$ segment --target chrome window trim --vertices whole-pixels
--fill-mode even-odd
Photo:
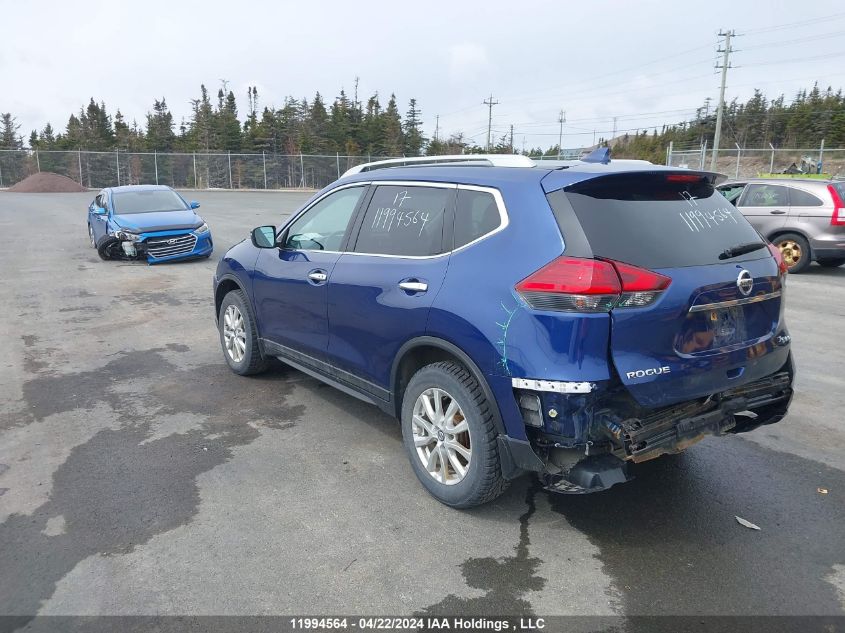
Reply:
[[[341,185],[332,189],[313,201],[289,219],[278,232],[276,238],[289,226],[305,213],[328,196],[340,190],[355,187],[386,186],[426,187],[484,192],[492,195],[499,211],[500,223],[496,228],[457,248],[451,249],[439,254],[426,256],[418,256],[372,253],[360,253],[349,250],[341,251],[333,251],[314,249],[295,249],[304,252],[314,252],[373,257],[408,259],[437,259],[463,250],[485,239],[502,231],[509,226],[509,216],[501,193],[496,187],[427,181],[373,180],[371,181],[358,181]]]
[[[723,308],[740,306],[769,300],[782,296],[782,290],[777,290],[770,293],[739,299],[725,301],[706,304],[694,305],[689,308],[689,313],[693,313]]]

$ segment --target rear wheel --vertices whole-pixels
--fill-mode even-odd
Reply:
[[[833,268],[841,266],[845,263],[845,258],[831,258],[829,259],[819,259],[817,262],[820,266],[828,268]]]
[[[773,241],[774,245],[778,247],[784,261],[788,267],[788,272],[794,274],[804,271],[810,263],[810,248],[806,239],[799,234],[787,233],[779,236]]]
[[[497,497],[505,490],[507,483],[502,476],[495,428],[491,408],[479,384],[465,368],[457,363],[447,361],[428,365],[414,374],[404,394],[401,419],[403,438],[413,470],[424,487],[437,499],[447,505],[459,508],[466,508],[482,504]]]
[[[221,304],[218,320],[218,327],[223,353],[227,363],[234,373],[241,375],[250,375],[262,372],[268,367],[268,361],[262,356],[259,348],[257,330],[245,297],[242,291],[234,290],[227,293]]]

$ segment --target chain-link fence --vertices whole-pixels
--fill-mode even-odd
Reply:
[[[715,171],[725,174],[734,179],[754,177],[771,174],[790,174],[823,175],[835,178],[845,178],[845,149],[830,149],[821,147],[804,149],[796,148],[744,148],[734,147],[720,149],[717,155]],[[667,147],[667,165],[684,168],[709,170],[712,157],[712,149],[703,145],[696,147]]]
[[[390,158],[383,156],[304,155],[286,155],[266,153],[180,153],[8,150],[0,150],[0,188],[9,187],[37,172],[54,172],[68,177],[88,188],[96,188],[134,184],[162,184],[177,188],[214,189],[245,189],[322,188],[341,176],[347,169],[365,162]]]

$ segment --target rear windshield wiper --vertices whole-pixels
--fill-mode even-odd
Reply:
[[[761,249],[766,247],[766,242],[753,242],[734,246],[724,250],[718,257],[721,260],[729,259],[735,257]]]

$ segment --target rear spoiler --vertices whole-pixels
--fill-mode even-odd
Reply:
[[[613,161],[607,164],[599,163],[592,163],[579,161],[577,164],[563,167],[552,171],[545,176],[541,181],[543,189],[547,194],[576,184],[588,180],[605,177],[614,177],[638,175],[647,176],[677,176],[679,180],[685,177],[704,180],[715,186],[727,180],[727,175],[715,172],[694,170],[650,164],[643,164],[638,161]]]

